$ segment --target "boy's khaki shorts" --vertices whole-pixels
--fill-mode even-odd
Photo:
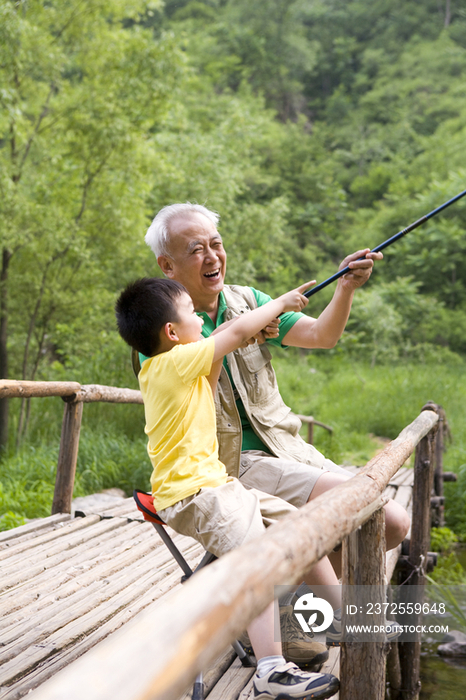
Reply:
[[[163,521],[177,532],[192,537],[201,543],[205,549],[218,557],[252,539],[261,535],[269,525],[296,510],[294,506],[279,498],[253,488],[248,490],[236,478],[228,477],[228,481],[223,485],[211,488],[203,488],[197,493],[184,499],[169,507],[158,512]]]

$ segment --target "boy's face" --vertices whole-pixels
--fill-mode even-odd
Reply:
[[[192,342],[196,342],[200,339],[203,320],[195,313],[192,299],[188,294],[183,292],[177,299],[176,305],[178,316],[178,321],[172,323],[173,328],[176,332],[180,343],[184,344]]]

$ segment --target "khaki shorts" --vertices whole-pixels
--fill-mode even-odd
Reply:
[[[192,537],[203,545],[205,549],[218,557],[252,539],[261,535],[269,525],[296,510],[294,506],[272,495],[253,489],[245,489],[238,480],[228,476],[228,481],[221,486],[210,488],[202,488],[199,492],[180,501],[158,512],[163,521],[177,532]]]
[[[299,508],[307,502],[317,481],[325,471],[341,474],[348,478],[354,476],[350,472],[337,465],[327,458],[323,469],[299,462],[278,458],[268,453],[256,450],[249,450],[241,453],[240,481],[245,487],[257,489],[278,497]]]

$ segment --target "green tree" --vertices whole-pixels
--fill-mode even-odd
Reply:
[[[62,355],[56,325],[65,321],[76,337],[95,331],[115,284],[115,271],[122,268],[125,257],[137,258],[142,246],[134,245],[134,232],[144,228],[145,201],[154,154],[147,146],[147,137],[163,118],[183,68],[183,61],[170,35],[154,41],[151,30],[143,29],[139,20],[151,10],[151,1],[136,0],[123,4],[116,0],[106,0],[98,4],[90,0],[71,4],[60,0],[48,5],[36,0],[27,3],[2,0],[0,7],[0,107],[0,213],[2,264],[1,272],[0,375],[8,378],[11,365],[17,378],[34,379],[44,359]],[[0,447],[7,443],[8,402],[0,401]],[[91,308],[95,323],[89,324]]]

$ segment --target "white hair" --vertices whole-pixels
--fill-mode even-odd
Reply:
[[[179,216],[189,216],[190,213],[195,212],[200,213],[207,217],[217,227],[220,217],[217,213],[208,209],[203,205],[187,203],[177,203],[163,207],[156,215],[147,231],[145,237],[145,241],[154,253],[156,257],[163,255],[168,255],[168,243],[170,235],[169,228],[169,224],[172,219]]]

